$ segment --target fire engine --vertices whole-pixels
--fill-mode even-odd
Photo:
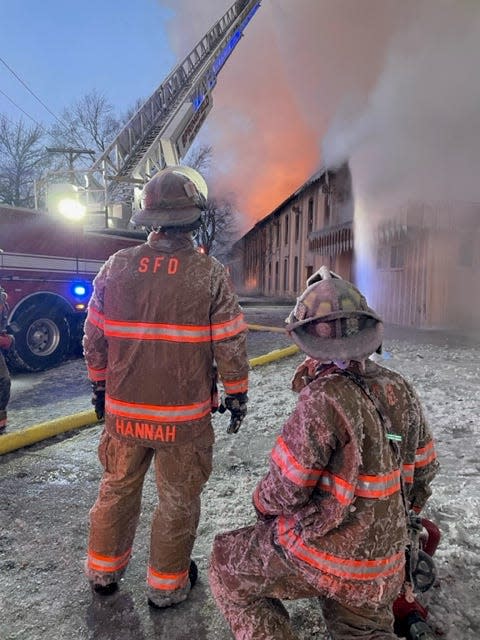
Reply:
[[[15,338],[15,350],[8,360],[12,367],[29,371],[40,371],[56,365],[78,348],[93,279],[105,260],[117,250],[144,241],[146,233],[130,228],[129,221],[137,201],[135,195],[150,177],[166,166],[177,165],[186,154],[213,105],[212,93],[219,72],[238,43],[246,26],[261,4],[254,0],[236,0],[132,117],[106,149],[86,171],[68,171],[80,204],[88,211],[89,223],[75,226],[73,222],[61,221],[55,208],[49,205],[49,195],[60,191],[53,181],[45,179],[36,194],[37,202],[43,201],[45,206],[30,210],[0,205],[0,281],[9,296],[9,329]]]

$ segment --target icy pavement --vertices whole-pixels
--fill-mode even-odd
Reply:
[[[186,602],[167,611],[151,611],[146,603],[145,578],[150,519],[157,498],[151,473],[146,479],[141,519],[132,559],[119,593],[107,600],[93,597],[83,575],[88,514],[96,495],[101,470],[96,455],[100,426],[88,427],[0,457],[1,494],[0,509],[0,639],[5,640],[205,640],[225,640],[232,638],[209,593],[206,570],[214,533],[254,522],[250,493],[265,470],[267,457],[279,429],[294,405],[296,399],[288,384],[301,355],[252,369],[248,418],[237,435],[226,435],[227,416],[215,416],[216,441],[213,473],[203,495],[203,508],[194,555],[200,570],[199,582]],[[431,622],[443,640],[479,640],[480,618],[478,599],[480,588],[480,456],[479,446],[480,384],[480,343],[465,343],[435,336],[431,343],[424,334],[422,339],[386,339],[384,365],[400,371],[416,386],[435,434],[441,470],[433,486],[434,492],[425,513],[440,525],[443,536],[436,555],[439,581],[423,600],[431,610]],[[77,361],[41,375],[31,389],[27,379],[19,379],[14,403],[22,401],[26,407],[12,406],[15,421],[46,420],[44,411],[55,418],[60,410],[72,413],[88,408],[89,390],[83,376],[83,362]],[[325,640],[322,618],[314,600],[287,604],[299,640]],[[48,392],[49,404],[40,401]]]

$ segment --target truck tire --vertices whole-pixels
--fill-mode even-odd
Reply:
[[[48,369],[57,365],[63,361],[68,353],[70,341],[70,331],[67,319],[61,311],[40,306],[41,307],[31,309],[21,316],[21,321],[12,321],[11,326],[15,339],[15,349],[9,360],[11,366],[15,369],[34,372]]]

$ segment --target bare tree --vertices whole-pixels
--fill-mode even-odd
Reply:
[[[71,147],[80,147],[93,149],[102,153],[118,132],[120,125],[120,120],[115,116],[113,107],[103,95],[94,90],[85,95],[62,112],[61,121],[54,124],[51,130],[51,135],[56,146]]]
[[[45,169],[49,160],[45,151],[44,142],[46,135],[44,129],[38,124],[30,127],[21,119],[16,122],[12,122],[0,113],[0,202],[16,206],[27,207],[34,207],[34,182],[42,173]]]
[[[214,197],[208,199],[206,208],[201,216],[201,226],[195,240],[205,253],[213,255],[221,261],[225,260],[238,233],[237,215],[232,199],[227,197],[219,198]],[[185,164],[195,169],[201,173],[205,173],[211,165],[213,150],[210,145],[202,145],[192,149],[185,159]]]

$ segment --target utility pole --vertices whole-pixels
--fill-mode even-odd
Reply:
[[[63,147],[59,148],[50,148],[46,147],[46,151],[50,153],[60,153],[66,156],[68,160],[69,166],[69,172],[71,176],[71,181],[73,185],[74,181],[74,162],[80,157],[84,155],[89,155],[93,161],[95,159],[96,151],[89,149],[83,149]]]

